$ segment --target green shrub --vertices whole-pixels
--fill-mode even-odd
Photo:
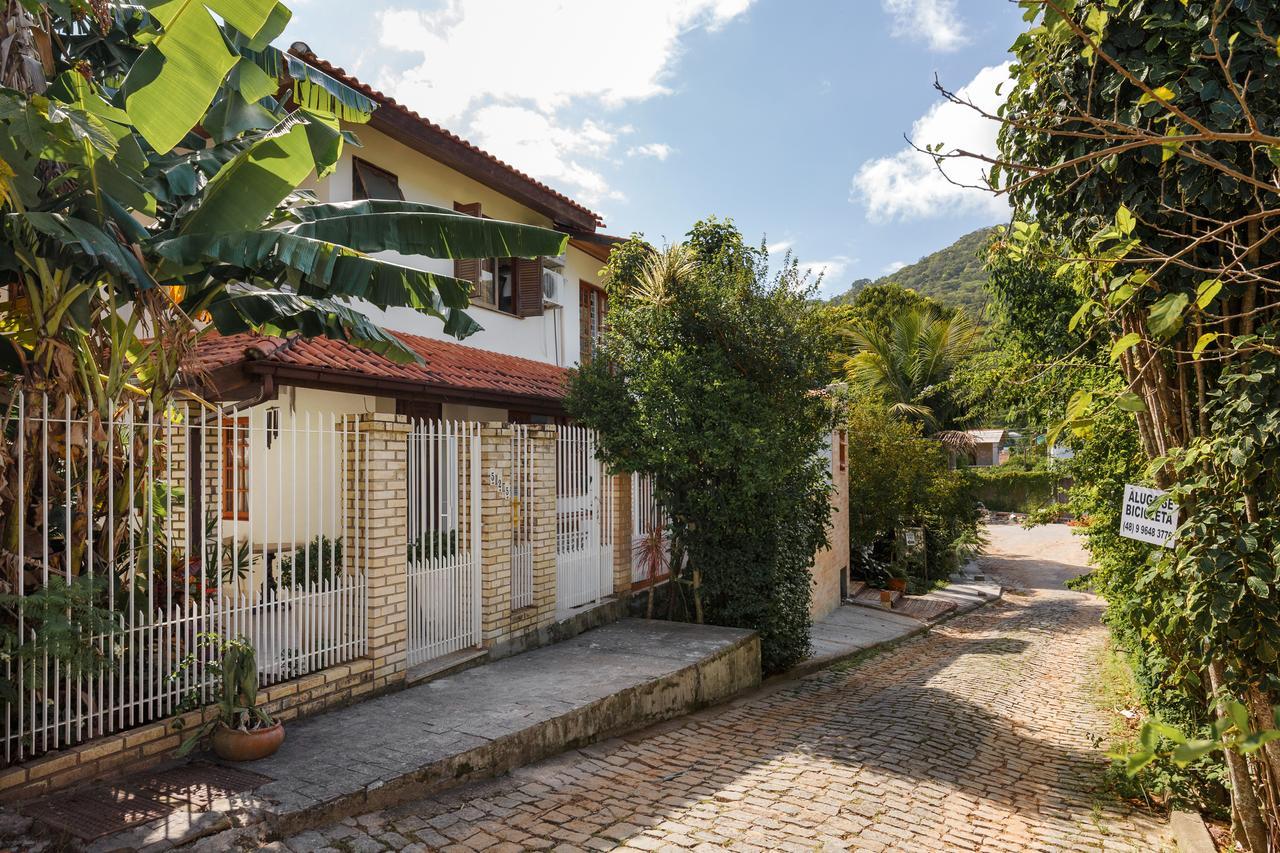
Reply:
[[[1045,505],[1054,502],[1060,482],[1060,475],[1056,470],[1042,469],[1025,470],[1020,467],[1000,466],[987,468],[970,468],[965,470],[972,480],[972,493],[975,500],[980,501],[989,511],[1026,513]]]
[[[956,567],[959,559],[957,550],[973,540],[977,521],[976,505],[965,473],[950,468],[947,451],[938,441],[922,437],[921,427],[889,412],[883,405],[863,400],[852,403],[847,419],[851,562],[855,575],[869,582],[880,576],[881,567],[897,560],[897,532],[911,526],[925,529],[925,561],[907,566],[912,592],[922,591],[945,579]]]
[[[307,584],[312,587],[324,585],[331,587],[343,569],[343,542],[321,535],[314,538],[304,548],[300,548],[291,555],[282,556],[280,560],[280,579],[283,586],[293,586]]]

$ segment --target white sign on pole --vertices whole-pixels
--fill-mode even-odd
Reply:
[[[1160,546],[1171,547],[1178,526],[1179,508],[1170,500],[1166,498],[1167,492],[1130,484],[1126,484],[1119,532],[1122,536]]]

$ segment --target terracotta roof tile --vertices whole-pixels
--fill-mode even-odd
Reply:
[[[250,333],[224,336],[212,331],[201,339],[192,355],[185,360],[183,367],[188,372],[203,373],[270,353],[284,343],[284,339]]]
[[[377,101],[381,106],[394,109],[421,123],[427,130],[441,135],[484,157],[537,190],[550,195],[570,205],[593,219],[597,223],[603,226],[604,220],[600,215],[479,147],[437,124],[397,101],[390,96],[372,87],[349,74],[343,68],[334,65],[311,52],[304,52],[290,49],[290,53],[310,65]]]
[[[248,333],[226,336],[214,334],[203,339],[197,347],[195,368],[206,371],[247,361],[316,369],[345,374],[406,381],[462,392],[471,391],[561,401],[566,394],[568,369],[533,360],[493,352],[466,345],[396,332],[396,336],[423,359],[422,363],[402,364],[347,343],[326,338],[293,339],[285,340]]]

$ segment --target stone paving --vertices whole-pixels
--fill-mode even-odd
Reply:
[[[714,709],[526,767],[508,776],[294,836],[271,846],[299,851],[456,850],[787,850],[926,851],[953,850],[1171,850],[1163,820],[1107,799],[1096,787],[1104,760],[1089,738],[1106,731],[1107,719],[1091,700],[1091,672],[1105,636],[1098,599],[1061,588],[1064,579],[1080,572],[1080,559],[1065,528],[1033,531],[993,527],[994,553],[983,562],[988,573],[1007,586],[1006,598],[857,665],[829,669]]]

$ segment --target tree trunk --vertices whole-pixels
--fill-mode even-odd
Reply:
[[[1225,750],[1225,760],[1232,791],[1232,798],[1238,820],[1237,840],[1243,844],[1248,853],[1268,853],[1268,833],[1244,756],[1232,750]],[[1224,689],[1225,676],[1223,662],[1215,660],[1208,665],[1208,673],[1212,692],[1217,701],[1228,695]],[[1214,709],[1219,719],[1225,719],[1226,714],[1219,703]]]

